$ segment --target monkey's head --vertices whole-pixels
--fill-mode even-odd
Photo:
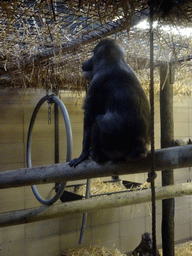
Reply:
[[[90,81],[91,81],[94,75],[100,70],[108,65],[112,64],[119,60],[124,59],[124,52],[123,50],[114,40],[110,39],[102,39],[96,46],[93,51],[93,56],[82,64],[83,76]]]
[[[151,234],[147,232],[143,234],[142,237],[142,241],[146,249],[151,249],[152,247],[152,243]]]
[[[89,81],[91,81],[93,77],[93,66],[92,59],[93,57],[89,59],[82,64],[83,76]]]

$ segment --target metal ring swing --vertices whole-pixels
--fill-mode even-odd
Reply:
[[[51,103],[53,102],[58,105],[62,113],[64,120],[66,129],[67,143],[67,153],[66,160],[67,162],[71,160],[72,152],[72,134],[70,121],[68,113],[66,108],[64,104],[58,97],[53,94],[51,95],[47,95],[42,98],[37,104],[32,115],[29,127],[27,141],[27,167],[32,167],[31,160],[31,152],[32,132],[33,128],[37,114],[40,108],[45,101],[47,101]],[[47,200],[41,197],[35,185],[31,186],[33,192],[35,196],[39,202],[45,205],[49,205],[55,203],[61,196],[65,188],[66,184],[66,182],[61,182],[63,183],[60,183],[59,187],[56,193],[51,199]]]

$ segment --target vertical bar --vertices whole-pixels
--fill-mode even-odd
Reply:
[[[173,110],[173,87],[172,82],[173,84],[173,78],[171,73],[170,64],[166,63],[162,63],[160,67],[160,105],[161,127],[161,148],[165,148],[171,146],[171,142],[173,141],[174,137],[174,133]],[[174,198],[170,199],[162,200],[162,234],[163,256],[175,256],[174,241],[174,216],[175,202]],[[173,185],[174,181],[173,168],[168,170],[162,170],[162,186]]]
[[[58,106],[55,102],[54,107],[54,127],[55,143],[55,163],[59,163],[59,115]]]
[[[79,244],[82,244],[84,240],[84,238],[86,226],[87,219],[88,213],[84,213],[83,216],[82,221],[82,225],[80,235]],[[91,181],[90,179],[87,179],[87,183],[86,192],[85,198],[88,199],[90,197],[90,193]]]

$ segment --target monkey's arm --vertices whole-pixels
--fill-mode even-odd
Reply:
[[[88,159],[90,150],[91,130],[92,126],[96,119],[97,115],[103,112],[104,105],[103,107],[103,105],[105,94],[102,98],[102,94],[101,89],[99,91],[98,84],[99,86],[99,81],[97,80],[96,82],[92,81],[90,86],[89,89],[88,94],[85,100],[84,109],[85,109],[84,116],[84,120],[83,139],[83,146],[81,155],[79,157],[72,160],[71,160],[69,164],[71,168],[73,166],[75,167],[80,163],[87,159]]]
[[[137,256],[137,252],[134,250],[131,255],[133,256]]]
[[[88,131],[84,129],[83,136],[83,147],[81,155],[77,158],[74,159],[69,162],[70,167],[74,166],[75,167],[82,162],[87,159],[88,159],[89,155],[89,143],[90,145],[89,140],[89,133]]]
[[[139,254],[139,256],[143,254],[140,254],[141,253],[143,252],[141,250],[142,246],[140,242],[139,246],[137,246],[134,250],[131,255],[133,256],[137,256]]]
[[[90,145],[90,135],[91,125],[89,121],[87,119],[85,115],[84,119],[84,123],[83,136],[83,146],[81,154],[79,157],[74,159],[69,162],[70,167],[74,166],[75,167],[82,162],[87,159],[88,159],[89,155]]]

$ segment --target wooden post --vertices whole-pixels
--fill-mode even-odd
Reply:
[[[41,184],[52,183],[65,181],[69,181],[86,179],[91,178],[112,176],[128,174],[142,173],[149,172],[151,163],[150,158],[150,153],[146,158],[139,161],[126,163],[126,162],[115,163],[109,162],[103,165],[100,165],[91,160],[87,160],[83,162],[76,167],[70,167],[68,163],[63,163],[46,166],[34,167],[0,172],[0,189],[6,188],[26,186]],[[174,168],[172,169],[191,167],[192,165],[192,145],[185,145],[187,146],[182,146],[160,149],[155,151],[155,171],[161,171],[159,170]]]
[[[58,218],[64,216],[75,214],[80,214],[86,212],[88,213],[91,212],[123,206],[132,205],[149,202],[151,201],[151,193],[150,188],[146,190],[142,190],[130,192],[126,192],[118,193],[106,196],[100,196],[96,198],[88,199],[84,200],[80,200],[47,206],[43,206],[35,208],[14,211],[0,214],[0,227],[30,223],[44,220],[54,218]],[[192,183],[182,183],[184,184],[171,185],[169,186],[156,188],[156,200],[160,200],[169,198],[178,197],[184,196],[192,194]]]
[[[170,147],[172,142],[174,138],[174,133],[173,110],[173,64],[163,63],[160,67],[160,105],[161,127],[161,148],[165,148]],[[175,256],[174,247],[174,220],[175,202],[174,198],[170,198],[162,201],[162,238],[163,256]],[[162,171],[162,186],[173,185],[174,181],[173,168],[170,168]]]

